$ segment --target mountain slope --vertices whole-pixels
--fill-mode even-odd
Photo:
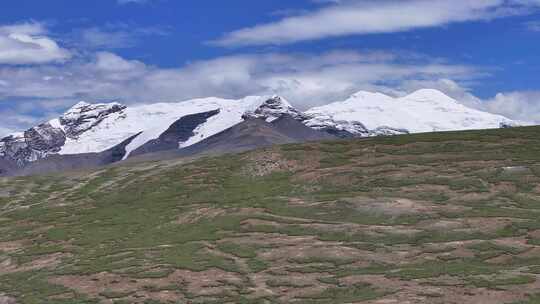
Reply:
[[[270,122],[256,118],[249,119],[226,130],[208,138],[194,145],[178,151],[176,155],[188,156],[200,154],[220,154],[245,151],[280,144],[337,139],[329,134],[311,129],[299,122],[289,115],[285,115]]]
[[[536,303],[539,299],[540,205],[540,127],[436,133],[273,146],[245,153],[203,158],[193,162],[181,159],[144,163],[123,163],[92,171],[40,177],[0,178],[0,302],[21,304],[172,303],[316,303],[320,304],[381,303],[478,304]]]

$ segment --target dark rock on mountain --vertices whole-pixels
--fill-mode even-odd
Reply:
[[[140,134],[131,137],[114,147],[105,151],[98,153],[90,153],[67,155],[52,154],[47,157],[28,164],[27,166],[10,171],[8,170],[3,174],[0,172],[0,176],[21,175],[26,175],[47,174],[55,172],[59,172],[86,169],[108,165],[122,160],[126,153],[126,146],[135,138]],[[0,161],[0,171],[3,164]]]
[[[190,138],[195,135],[194,130],[200,125],[206,122],[211,117],[219,114],[220,110],[215,110],[207,112],[184,116],[171,125],[168,129],[157,138],[148,142],[130,153],[130,157],[148,153],[152,153],[162,151],[178,149],[179,147],[179,143],[187,141]]]
[[[56,127],[50,122],[44,123],[29,129],[23,133],[9,136],[0,140],[0,158],[9,162],[14,162],[17,166],[21,168],[32,162],[45,158],[60,151],[66,142],[67,138],[74,138],[96,126],[110,114],[120,112],[126,107],[117,103],[107,104],[91,104],[80,102],[69,110],[55,122]]]
[[[119,112],[125,109],[127,107],[118,103],[102,104],[91,104],[84,102],[80,102],[69,110],[62,116],[60,118],[60,122],[63,126],[67,137],[72,138],[76,138],[81,134],[97,125],[105,119],[110,114]]]
[[[29,148],[38,151],[45,153],[52,152],[58,152],[64,144],[66,140],[65,134],[61,129],[55,128],[49,123],[45,123],[30,129],[24,132],[24,137],[26,138],[26,142]]]
[[[15,163],[19,168],[30,162],[39,159],[43,153],[41,151],[37,151],[30,148],[24,135],[25,134],[16,134],[18,135],[13,135],[3,138],[0,142],[0,157],[5,160]]]
[[[329,139],[336,139],[336,136],[332,135],[328,133],[315,130],[306,126],[301,122],[294,117],[288,115],[284,115],[279,118],[271,122],[272,126],[278,131],[283,134],[299,142],[313,141]]]
[[[297,120],[301,121],[306,118],[304,114],[293,107],[289,103],[279,96],[274,96],[267,100],[253,112],[246,112],[243,117],[245,119],[250,119],[255,118],[264,119],[270,122],[284,115],[288,115]]]
[[[50,153],[55,153],[59,151],[64,144],[66,139],[64,132],[60,128],[55,128],[49,123],[45,123],[28,130],[21,134],[9,136],[0,140],[0,157],[14,162],[20,167],[44,157]]]
[[[307,124],[310,128],[341,138],[345,138],[364,137],[369,136],[370,131],[360,122],[343,122],[343,123],[332,121],[332,123],[314,124]]]
[[[403,129],[399,129],[390,127],[386,127],[382,126],[372,130],[371,129],[368,136],[388,136],[401,135],[410,134],[409,130]]]
[[[270,146],[276,144],[294,143],[296,140],[278,131],[272,124],[260,119],[253,118],[240,123],[230,128],[189,147],[177,151],[177,155],[184,156],[189,156],[201,154],[219,154],[245,151],[262,147]]]
[[[218,154],[238,152],[279,144],[294,143],[316,140],[335,139],[336,137],[310,129],[299,122],[289,115],[283,115],[282,117],[270,123],[262,119],[249,119],[191,146],[178,151],[177,154],[183,156],[190,156],[202,154]]]

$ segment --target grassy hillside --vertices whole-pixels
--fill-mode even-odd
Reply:
[[[235,155],[201,159],[191,163],[180,160],[111,167],[87,174],[0,179],[0,301],[28,304],[47,303],[405,303],[540,303],[540,249],[540,127],[501,130],[428,134],[359,140],[287,145]]]

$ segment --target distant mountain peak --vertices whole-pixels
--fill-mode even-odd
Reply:
[[[458,101],[454,99],[442,92],[438,90],[434,89],[420,89],[410,94],[403,98],[417,101],[421,101],[434,102],[434,101],[441,102],[458,103]]]
[[[258,118],[265,119],[268,123],[278,119],[284,115],[289,115],[295,119],[299,119],[304,115],[296,109],[286,100],[282,96],[274,95],[263,102],[258,108],[253,111],[249,111],[244,114],[244,118]]]
[[[396,98],[384,94],[361,91],[354,94],[346,100],[332,103],[311,109],[304,113],[310,117],[305,123],[309,126],[319,129],[341,130],[351,133],[355,136],[366,136],[441,131],[498,128],[503,125],[514,125],[511,120],[505,117],[485,112],[467,107],[456,100],[437,90],[431,89],[422,89],[403,97]]]
[[[92,104],[82,101],[75,105],[59,118],[60,123],[63,127],[67,137],[71,138],[75,138],[97,125],[102,121],[110,114],[122,111],[127,107],[116,102],[110,103],[102,103]]]

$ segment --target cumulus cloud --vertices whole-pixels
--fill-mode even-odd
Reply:
[[[539,1],[529,0],[401,0],[382,0],[378,1],[362,0],[344,0],[342,1],[324,1],[331,3],[318,10],[294,16],[285,17],[278,21],[241,29],[230,33],[212,43],[223,46],[234,46],[280,44],[349,35],[398,32],[421,28],[436,27],[454,23],[470,21],[489,20],[495,18],[528,13],[539,5]]]
[[[516,92],[498,93],[495,97],[485,101],[484,106],[486,110],[522,121],[530,121],[540,123],[540,91],[525,91],[523,92]]]
[[[119,99],[127,103],[163,101],[179,101],[191,98],[213,96],[236,98],[257,94],[282,94],[300,107],[307,107],[342,98],[362,88],[394,87],[405,81],[417,79],[436,79],[441,78],[470,79],[483,72],[468,66],[446,64],[426,59],[419,64],[418,58],[408,64],[407,59],[392,53],[377,52],[334,51],[320,54],[287,54],[273,53],[229,56],[203,61],[197,61],[176,69],[162,69],[134,60],[128,60],[109,52],[99,52],[89,60],[75,61],[63,66],[11,67],[0,68],[0,100],[19,99],[58,99],[67,100],[86,99],[90,100]]]
[[[51,38],[47,36],[47,32],[44,26],[39,23],[24,23],[15,25],[0,26],[0,64],[39,64],[63,61],[68,59],[72,56],[69,51],[61,47]]]

